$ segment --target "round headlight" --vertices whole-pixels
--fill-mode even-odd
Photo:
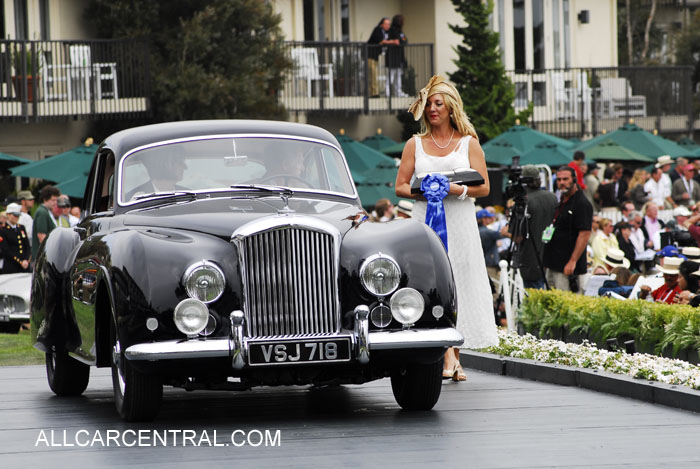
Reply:
[[[410,288],[402,288],[395,293],[391,298],[390,304],[392,316],[403,325],[414,324],[422,315],[424,308],[424,301],[422,296],[417,290]]]
[[[225,284],[225,279],[222,270],[216,265],[211,262],[205,261],[200,261],[188,267],[183,277],[183,281],[188,295],[192,298],[196,299],[204,303],[210,303],[216,300],[222,295]]]
[[[201,301],[194,299],[185,299],[176,306],[174,312],[174,320],[176,327],[184,334],[189,335],[196,335],[205,329],[209,320],[209,314],[208,307]]]
[[[363,285],[366,290],[376,296],[385,296],[390,294],[395,291],[399,284],[401,273],[400,269],[396,261],[392,258],[380,253],[368,258],[364,261],[360,269],[360,277]]]

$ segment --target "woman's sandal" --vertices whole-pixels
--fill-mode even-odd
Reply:
[[[462,381],[466,381],[466,375],[459,363],[455,367],[454,372],[452,378],[453,381],[457,382]],[[444,373],[443,371],[443,375],[444,377]]]
[[[442,374],[442,378],[445,379],[454,379],[454,377],[457,372],[457,364],[455,364],[452,369],[449,369],[443,368]]]

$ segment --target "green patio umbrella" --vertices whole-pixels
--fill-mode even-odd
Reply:
[[[388,147],[386,147],[381,150],[384,154],[394,157],[401,157],[406,142],[400,142]]]
[[[380,133],[371,136],[364,139],[361,143],[374,149],[383,152],[384,148],[391,147],[397,144],[397,142],[391,139]]]
[[[610,138],[607,138],[600,141],[596,144],[585,150],[586,156],[589,159],[597,161],[627,161],[650,162],[655,162],[654,158],[641,154],[620,145]]]
[[[88,146],[82,145],[54,156],[11,169],[13,176],[40,178],[59,183],[66,182],[78,176],[89,172],[98,145],[94,144]]]
[[[397,204],[400,199],[395,193],[394,188],[384,185],[370,184],[372,185],[362,184],[358,184],[356,185],[363,207],[373,207],[378,200],[384,198],[391,200],[393,204]]]
[[[685,137],[677,142],[678,145],[681,146],[694,153],[698,150],[700,150],[700,145],[699,145],[693,140],[689,138]]]
[[[574,144],[567,140],[544,133],[538,131],[526,126],[516,124],[504,132],[490,140],[486,143],[506,142],[519,149],[523,152],[527,152],[543,141],[557,144],[564,148],[571,148]]]
[[[572,161],[573,153],[569,148],[563,148],[559,145],[549,141],[545,141],[538,144],[532,149],[521,156],[520,163],[522,165],[528,165],[545,164],[551,166],[559,166],[566,165]]]
[[[82,199],[84,196],[85,190],[87,183],[88,177],[88,173],[85,173],[60,183],[56,186],[62,193],[74,198]]]
[[[394,159],[345,135],[335,135],[340,144],[349,166],[354,182],[358,184],[367,182],[367,173],[378,168],[387,168],[396,169],[396,164]]]
[[[509,142],[504,140],[497,141],[493,139],[484,144],[482,148],[485,154],[485,159],[487,163],[497,165],[511,165],[513,156],[521,156],[524,152]]]
[[[29,159],[8,154],[0,152],[0,165],[9,166],[24,164],[32,163],[34,161]]]
[[[609,139],[621,146],[638,153],[655,159],[663,155],[669,155],[673,158],[684,156],[689,156],[691,152],[676,143],[654,134],[645,130],[633,123],[628,123],[613,131],[606,134],[599,135],[576,146],[573,150],[580,150],[587,153],[587,149],[592,147],[604,140]]]

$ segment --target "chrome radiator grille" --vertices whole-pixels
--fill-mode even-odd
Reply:
[[[298,227],[287,227],[262,232],[243,238],[239,246],[242,251],[246,302],[245,312],[248,337],[258,337],[331,333],[339,331],[339,315],[337,311],[337,275],[333,236],[326,233]]]

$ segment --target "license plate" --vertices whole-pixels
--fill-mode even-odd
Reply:
[[[350,360],[350,338],[292,340],[284,341],[259,341],[249,342],[249,362],[250,366],[263,365],[269,365],[321,363],[342,362]]]
[[[4,314],[0,314],[0,322],[9,322],[10,318],[9,319],[9,315]]]

